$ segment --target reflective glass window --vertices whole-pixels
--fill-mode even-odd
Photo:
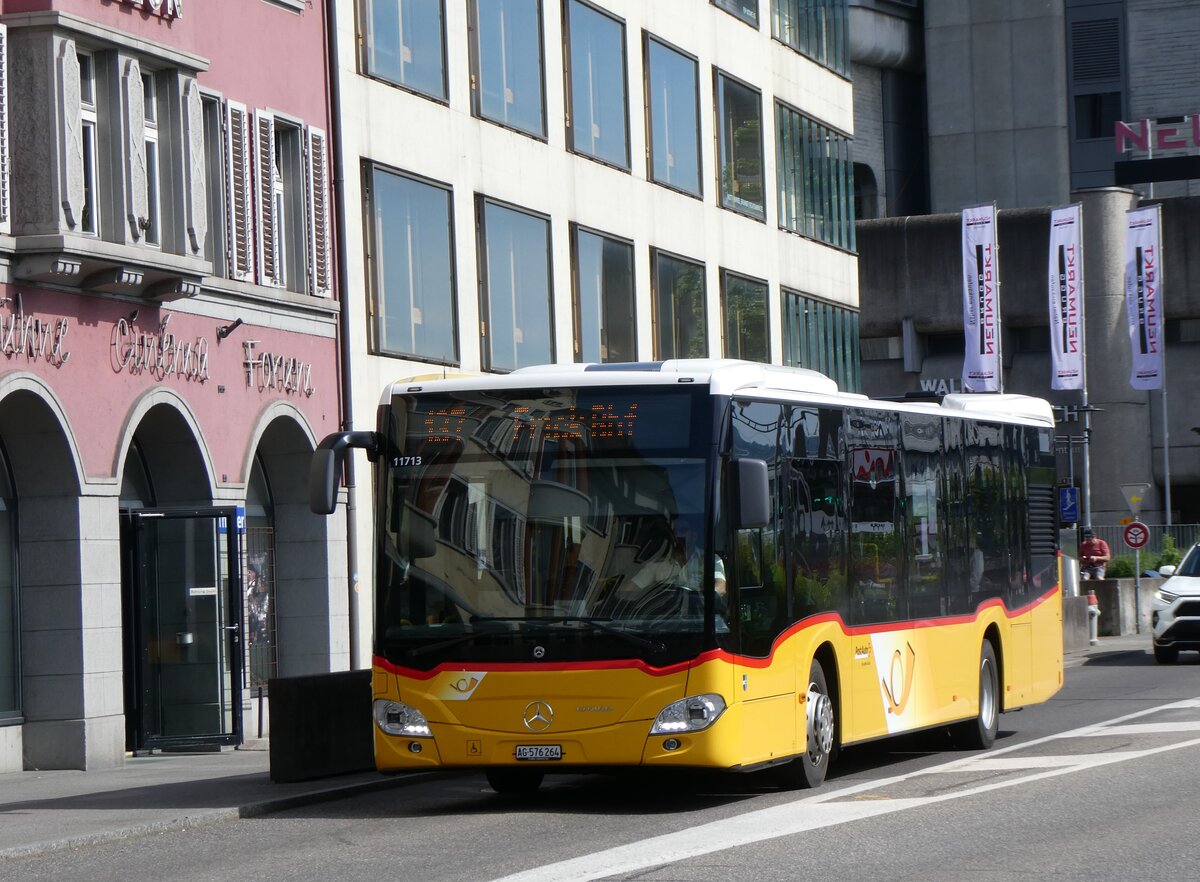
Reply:
[[[851,139],[806,117],[796,110],[782,103],[776,103],[776,151],[779,222],[781,228],[848,250],[855,249]]]
[[[371,276],[377,346],[380,353],[448,363],[458,362],[451,212],[451,193],[449,188],[375,167],[370,170],[372,185],[370,195]]]
[[[550,227],[548,219],[481,198],[481,221],[480,276],[483,281],[484,349],[485,366],[492,370],[510,370],[553,361],[550,274]]]
[[[903,544],[904,529],[899,474],[898,440],[899,428],[896,413],[863,409],[847,409],[846,438],[850,475],[850,512],[849,560],[852,595],[852,620],[857,623],[887,622],[907,619],[906,591],[903,583],[905,551]]]
[[[706,291],[703,265],[657,252],[652,252],[655,316],[655,359],[708,357],[706,331]]]
[[[570,0],[568,5],[570,122],[568,133],[571,150],[627,169],[630,165],[627,129],[627,88],[625,56],[625,29],[623,23],[578,0]]]
[[[445,62],[444,0],[365,0],[365,66],[369,74],[441,100],[447,100]]]
[[[761,101],[759,92],[718,72],[716,76],[716,94],[719,136],[718,149],[718,160],[722,206],[760,217],[765,216],[765,200],[763,178]]]
[[[787,529],[787,569],[792,598],[792,622],[817,613],[833,610],[846,614],[850,608],[845,569],[846,505],[843,483],[843,414],[838,408],[788,407],[784,443],[791,449],[784,476],[786,497],[781,502]]]
[[[577,227],[574,231],[575,280],[575,301],[577,340],[577,359],[582,362],[620,362],[636,360],[636,335],[633,256],[633,247],[630,243]]]
[[[841,74],[849,73],[847,15],[848,0],[772,0],[772,36],[813,60]]]
[[[698,66],[696,60],[649,37],[646,42],[646,79],[650,150],[650,177],[654,181],[698,196],[702,194],[698,102]]]
[[[756,27],[758,23],[758,0],[712,0],[713,5]]]
[[[541,3],[537,0],[472,0],[472,84],[475,115],[530,133],[543,139],[546,135],[543,69],[543,46],[541,30]]]
[[[722,312],[725,322],[724,344],[726,357],[763,362],[769,362],[768,289],[767,283],[727,272],[722,272]]]
[[[781,308],[783,329],[782,336],[784,346],[783,359],[785,365],[803,367],[824,373],[834,379],[843,391],[860,391],[858,335],[858,313],[845,307],[825,302],[798,292],[783,289]]]

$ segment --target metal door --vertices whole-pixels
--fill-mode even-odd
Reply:
[[[242,741],[242,604],[240,550],[236,511],[231,507],[199,510],[130,512],[126,514],[126,626],[127,642],[126,707],[129,747],[135,751],[169,747],[236,744]]]

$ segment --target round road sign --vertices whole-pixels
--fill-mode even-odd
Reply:
[[[1133,549],[1139,549],[1145,546],[1149,539],[1149,531],[1145,524],[1135,520],[1124,528],[1124,540],[1127,546]]]

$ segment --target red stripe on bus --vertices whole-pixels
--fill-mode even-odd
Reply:
[[[764,668],[769,667],[778,645],[800,632],[820,624],[831,622],[838,624],[844,634],[853,637],[904,630],[912,630],[972,623],[987,609],[998,606],[1010,620],[1027,614],[1056,595],[1060,588],[1056,585],[1035,600],[1016,610],[1008,610],[1001,598],[992,598],[980,604],[973,614],[872,625],[847,627],[840,614],[833,612],[820,614],[801,620],[782,633],[773,644],[771,653],[764,658],[744,656],[721,649],[708,650],[689,660],[662,667],[653,666],[640,659],[623,659],[551,664],[528,662],[486,662],[482,663],[454,662],[441,664],[427,671],[408,668],[378,656],[373,657],[373,666],[386,672],[415,680],[429,680],[444,672],[521,672],[611,670],[634,669],[651,676],[667,676],[683,672],[709,661],[719,660],[745,667]]]

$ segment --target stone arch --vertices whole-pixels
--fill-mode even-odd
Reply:
[[[214,495],[214,470],[210,451],[198,420],[186,401],[170,389],[156,388],[141,396],[130,410],[123,425],[113,467],[113,474],[119,480],[123,474],[128,455],[136,440],[146,460],[146,466],[156,493],[156,504],[162,506],[190,505],[203,506],[210,505]]]
[[[295,676],[344,668],[348,663],[348,618],[345,592],[331,587],[345,584],[345,516],[342,510],[330,517],[312,514],[308,506],[308,474],[316,437],[302,412],[286,402],[274,402],[261,413],[242,471],[248,482],[256,456],[262,464],[273,502],[273,556],[277,672],[279,676]]]
[[[0,436],[12,470],[17,520],[21,710],[24,720],[21,733],[21,764],[26,768],[92,769],[119,765],[123,762],[124,728],[121,697],[122,665],[120,646],[120,566],[115,491],[110,481],[88,482],[77,439],[63,405],[39,377],[17,373],[0,380]]]

